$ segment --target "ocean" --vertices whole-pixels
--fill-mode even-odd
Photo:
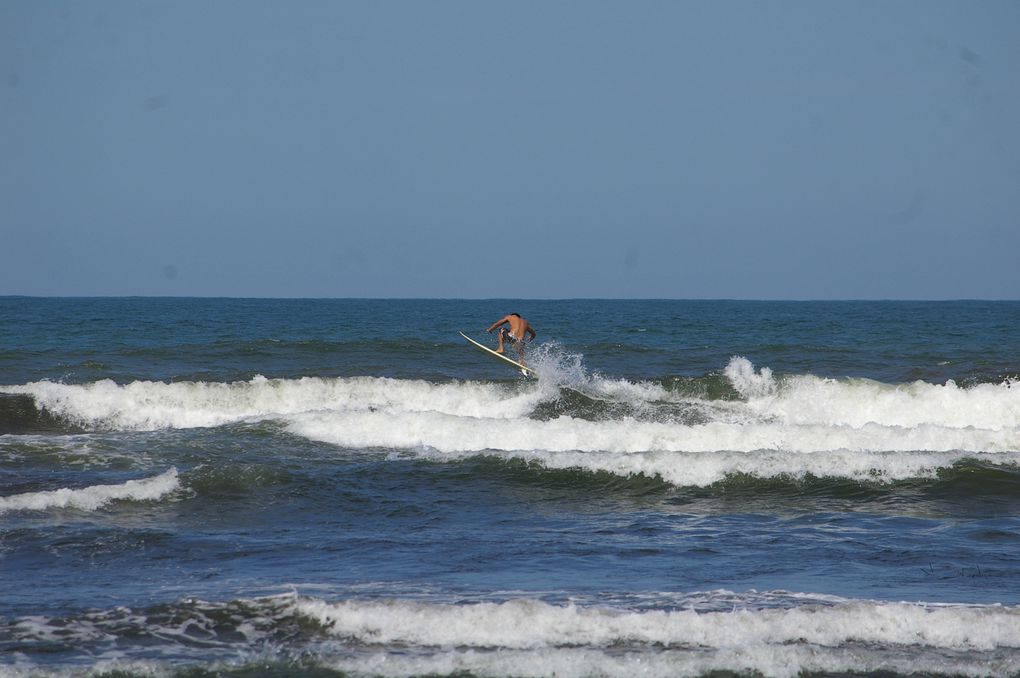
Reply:
[[[0,676],[387,676],[1020,675],[1020,302],[827,302],[608,300],[309,300],[1,297],[0,302]],[[466,343],[458,331],[494,346],[486,327],[510,311],[524,315],[539,332],[525,356],[540,376],[528,379]]]

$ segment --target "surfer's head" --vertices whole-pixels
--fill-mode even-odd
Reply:
[[[521,317],[518,313],[514,312],[513,312],[508,315],[519,317],[517,318]]]

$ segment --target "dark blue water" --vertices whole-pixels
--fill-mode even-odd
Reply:
[[[0,298],[0,674],[84,672],[387,675],[698,675],[721,671],[770,675],[888,673],[1013,675],[1020,671],[1020,311],[1016,302],[802,302],[676,301],[85,299]],[[526,357],[540,378],[526,379],[464,342],[458,330],[494,345],[484,328],[511,310],[526,316],[539,332]]]

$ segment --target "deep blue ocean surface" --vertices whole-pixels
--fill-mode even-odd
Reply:
[[[692,676],[725,673],[777,676],[869,674],[1020,675],[1020,302],[845,302],[422,300],[59,299],[0,297],[0,675]],[[540,376],[529,380],[467,344],[458,331],[495,346],[484,328],[511,310],[526,316],[539,332],[525,358]]]

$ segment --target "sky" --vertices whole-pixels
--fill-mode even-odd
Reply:
[[[456,298],[1020,299],[1020,2],[975,0],[529,1],[0,0],[0,295]]]

